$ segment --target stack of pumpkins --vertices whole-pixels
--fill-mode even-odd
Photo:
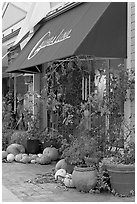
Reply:
[[[73,188],[75,187],[72,179],[72,174],[74,167],[73,165],[69,164],[64,160],[66,159],[60,159],[62,160],[58,161],[55,167],[55,180],[59,180],[63,182],[66,187]]]
[[[2,160],[6,159],[8,162],[12,162],[14,161],[22,163],[31,163],[35,164],[35,163],[44,165],[49,164],[53,161],[57,161],[59,159],[59,155],[58,150],[54,147],[47,147],[44,149],[42,155],[41,153],[37,154],[29,154],[29,155],[25,153],[25,149],[22,145],[18,144],[12,144],[7,147],[6,151],[2,151]],[[65,159],[62,159],[58,161],[55,167],[55,180],[62,180],[66,187],[74,187],[74,185],[72,179],[72,174],[74,167],[66,162]]]
[[[25,153],[25,149],[22,145],[16,144],[12,144],[7,147],[6,151],[2,151],[2,159],[6,159],[8,162],[12,162],[14,161],[24,163],[32,163],[45,164],[49,164],[53,161],[55,161],[59,159],[59,154],[57,149],[53,147],[48,147],[43,150],[43,154],[29,154],[29,155]]]

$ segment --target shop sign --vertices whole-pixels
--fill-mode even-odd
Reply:
[[[72,30],[73,29],[67,30],[69,31],[64,31],[64,29],[58,34],[60,35],[52,36],[51,37],[51,32],[49,31],[45,34],[44,35],[36,44],[33,48],[28,56],[28,60],[29,60],[35,56],[40,50],[46,47],[48,47],[63,41],[71,37],[70,34]]]

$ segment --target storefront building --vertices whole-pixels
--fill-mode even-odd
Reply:
[[[81,89],[81,101],[87,101],[89,96],[92,92],[91,88],[93,82],[101,98],[103,91],[106,89],[108,69],[118,70],[122,65],[126,68],[131,68],[131,63],[134,67],[134,62],[133,58],[129,59],[129,50],[133,52],[133,47],[129,49],[130,44],[128,40],[129,34],[128,30],[129,28],[129,13],[134,12],[134,7],[130,4],[130,11],[128,3],[122,2],[91,2],[89,3],[80,3],[68,10],[63,12],[56,16],[43,19],[42,22],[43,25],[39,28],[29,42],[21,52],[15,61],[11,64],[7,70],[8,73],[34,73],[34,82],[35,90],[39,95],[43,89],[42,79],[45,75],[50,63],[60,64],[70,61],[77,57],[81,61],[89,61],[90,75],[85,75],[80,79]],[[41,112],[42,116],[42,121],[43,127],[47,127],[51,125],[51,127],[56,128],[56,124],[52,125],[48,122],[49,118],[46,104],[44,104]],[[129,102],[126,106],[130,109],[130,113],[134,111],[134,105]],[[132,33],[133,29],[133,14],[130,23],[132,26]],[[121,106],[121,111],[125,112],[123,103]],[[59,90],[55,90],[55,94],[59,94]],[[105,76],[101,75],[101,71],[102,69]],[[133,44],[133,32],[132,34],[132,46]],[[95,58],[96,63],[92,63]]]

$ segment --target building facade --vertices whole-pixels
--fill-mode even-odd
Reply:
[[[62,2],[54,2],[50,3],[50,2],[42,4],[42,3],[38,4],[34,2],[35,3],[27,2],[5,2],[2,6],[2,71],[2,95],[4,96],[9,92],[7,91],[14,92],[14,111],[16,111],[17,105],[17,101],[16,99],[18,94],[22,96],[23,98],[25,93],[30,90],[32,91],[34,88],[34,80],[29,84],[25,85],[23,74],[21,73],[15,74],[17,73],[9,74],[4,71],[8,68],[8,67],[14,60],[36,31],[38,29],[39,25],[37,25],[37,21],[40,21],[42,17],[44,17],[48,12],[52,11],[58,7],[58,6],[62,6],[65,4]],[[43,9],[44,11],[41,16],[37,14],[38,14],[43,5],[48,8],[47,9]],[[29,23],[28,29],[27,31],[26,28]],[[30,77],[35,78],[33,74]],[[32,101],[32,96],[30,100],[28,101]],[[33,23],[33,19],[36,19],[34,22]],[[36,16],[36,14],[38,17],[38,20]],[[19,41],[20,41],[22,42],[18,43]],[[17,43],[19,44],[16,46]]]
[[[43,88],[42,82],[42,78],[44,75],[47,68],[47,62],[52,61],[70,56],[74,54],[80,55],[81,54],[91,55],[95,55],[97,63],[95,67],[100,67],[100,64],[104,64],[104,69],[107,67],[113,67],[114,69],[118,68],[118,64],[124,64],[125,67],[129,69],[135,69],[135,3],[131,3],[119,4],[119,6],[114,3],[102,3],[102,5],[99,3],[86,3],[89,5],[84,4],[78,3],[63,5],[59,2],[58,6],[54,2],[49,5],[54,8],[48,14],[38,25],[42,25],[40,29],[34,34],[33,39],[29,41],[27,45],[22,51],[20,56],[17,61],[15,60],[11,66],[8,71],[13,73],[19,71],[25,73],[33,73],[33,91],[40,94]],[[133,116],[129,123],[134,124],[135,116],[135,103],[134,99],[131,103],[130,96],[128,101],[125,105],[124,112],[127,118],[131,115]],[[44,104],[42,111],[42,119],[43,127],[48,127],[48,118],[46,104]],[[92,16],[92,24],[88,24],[88,20],[91,19],[91,12],[88,11],[91,9],[95,16]],[[33,113],[39,112],[34,106]],[[20,58],[23,57],[25,61],[21,63]],[[87,18],[84,19],[85,12],[87,12]],[[124,18],[120,17],[120,13],[124,14]],[[61,27],[60,32],[58,29],[56,25]],[[73,36],[73,31],[78,34]],[[92,49],[89,45],[89,41],[92,45]],[[71,18],[73,22],[68,22]],[[120,25],[119,18],[122,20]],[[72,40],[69,45],[69,39]],[[53,25],[49,23],[53,21]],[[45,51],[49,49],[49,53]],[[116,16],[117,11],[119,16]],[[87,84],[86,79],[84,79],[86,84]],[[117,39],[122,40],[118,42]],[[35,104],[35,98],[33,98],[34,102]],[[94,8],[96,12],[94,14]],[[84,18],[81,18],[82,14]],[[61,17],[63,18],[61,23]],[[35,74],[32,72],[35,70]],[[52,32],[48,31],[51,29]],[[102,35],[99,34],[101,31]],[[81,11],[81,16],[79,14]],[[67,15],[70,19],[66,17]],[[36,72],[39,70],[41,72]],[[89,29],[92,27],[92,30]],[[43,53],[40,51],[43,50]],[[59,21],[61,24],[60,26]]]

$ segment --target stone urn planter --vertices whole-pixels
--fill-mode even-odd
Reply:
[[[115,192],[121,195],[128,196],[130,196],[133,191],[135,191],[135,165],[124,165],[120,164],[122,165],[107,165],[106,168],[110,177],[111,187],[111,188],[115,190]]]
[[[87,192],[88,192],[93,188],[94,188],[97,182],[97,169],[96,171],[95,167],[78,167],[76,165],[72,174],[72,180],[74,184],[74,185],[78,191]]]

